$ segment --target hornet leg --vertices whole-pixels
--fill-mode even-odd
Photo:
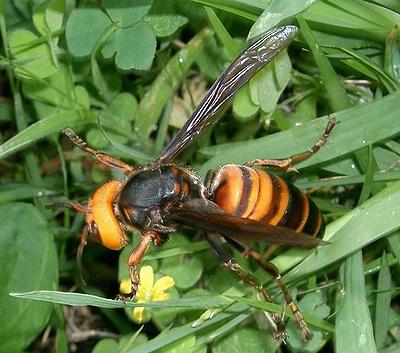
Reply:
[[[128,299],[130,300],[134,298],[137,292],[139,283],[139,278],[136,269],[137,265],[140,263],[148,248],[153,239],[153,233],[155,232],[151,230],[144,233],[138,245],[134,248],[129,257],[127,262],[129,269],[131,284],[131,289],[130,293],[124,294],[126,293],[120,293],[116,299],[120,300],[124,300]]]
[[[270,295],[267,290],[263,287],[261,282],[255,277],[251,274],[242,269],[238,263],[227,253],[219,239],[218,235],[214,233],[206,233],[205,236],[211,247],[217,255],[220,260],[224,266],[234,272],[243,281],[249,285],[254,287],[263,295],[265,302],[272,302],[272,299]],[[276,333],[276,338],[280,340],[285,337],[285,325],[282,319],[281,315],[277,314],[272,315],[272,319],[276,325],[277,332]]]
[[[108,166],[116,168],[122,170],[127,174],[135,169],[133,167],[113,157],[103,153],[96,151],[88,146],[85,141],[78,136],[73,130],[69,128],[65,128],[62,132],[78,147],[83,150],[93,155],[100,162]]]
[[[325,129],[323,133],[317,142],[308,150],[304,152],[296,154],[288,158],[284,159],[276,159],[278,160],[270,159],[256,159],[250,162],[246,163],[247,166],[262,166],[281,170],[286,171],[296,171],[296,169],[292,166],[308,159],[319,150],[321,146],[325,144],[331,132],[336,125],[336,121],[334,118],[330,118]]]
[[[282,293],[287,304],[291,310],[299,326],[305,340],[310,340],[312,337],[312,333],[309,328],[302,315],[298,307],[294,302],[280,274],[278,269],[275,265],[270,262],[266,262],[262,260],[262,255],[261,255],[255,251],[246,248],[239,243],[229,238],[226,238],[229,244],[230,244],[240,251],[244,252],[250,257],[263,269],[269,274],[274,277],[275,280]]]

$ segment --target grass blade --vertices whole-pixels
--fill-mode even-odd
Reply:
[[[351,106],[350,101],[344,88],[344,87],[336,74],[329,61],[323,53],[312,34],[310,29],[307,23],[302,16],[296,16],[301,29],[301,33],[308,45],[312,53],[321,75],[321,77],[330,99],[330,104],[333,111],[339,111],[347,108]]]
[[[248,37],[251,38],[260,34],[271,28],[276,26],[304,11],[311,5],[317,1],[315,0],[273,0],[268,2],[265,9],[252,27],[249,33]]]
[[[362,252],[359,251],[347,258],[342,266],[340,273],[341,280],[343,284],[343,288],[341,292],[343,296],[338,302],[339,310],[336,317],[336,331],[335,340],[337,353],[359,352],[368,353],[376,353],[377,351],[375,344],[372,327],[372,323],[366,296],[363,268]]]
[[[214,325],[219,323],[219,328],[223,323],[223,322],[231,320],[235,317],[241,314],[243,311],[248,310],[248,307],[249,306],[237,303],[229,307],[229,311],[220,312],[212,318],[203,322],[201,326],[196,327],[192,327],[192,323],[189,323],[180,327],[172,329],[166,333],[160,335],[140,346],[133,349],[128,353],[145,353],[154,352],[163,347],[169,344],[177,341],[181,339],[190,335],[195,334],[208,329],[208,332]]]
[[[319,152],[306,161],[295,167],[299,169],[331,160],[393,136],[400,132],[400,121],[399,117],[400,109],[398,102],[400,98],[399,91],[367,104],[361,105],[335,113],[334,116],[339,122],[330,136],[327,144],[323,146]],[[201,150],[208,155],[214,155],[200,168],[200,174],[205,175],[207,171],[228,163],[236,163],[241,164],[256,158],[265,158],[268,151],[268,158],[285,158],[293,154],[306,150],[313,145],[327,124],[328,116],[302,124],[298,127],[254,140],[215,146]]]
[[[189,68],[196,59],[207,40],[214,34],[210,29],[204,29],[199,33],[189,42],[185,48],[181,50],[166,64],[164,68],[154,81],[149,90],[140,102],[135,117],[135,128],[146,137],[153,131],[159,119],[164,108],[171,96]]]
[[[47,291],[43,290],[24,293],[10,293],[11,296],[19,298],[36,300],[75,306],[86,306],[86,305],[103,308],[114,308],[137,307],[137,306],[144,307],[195,307],[207,309],[213,307],[230,305],[231,301],[222,296],[207,296],[187,298],[181,298],[176,300],[148,303],[144,303],[126,302],[118,300],[109,299],[89,294],[76,293],[53,291]]]
[[[31,125],[0,145],[0,160],[27,147],[41,139],[46,137],[54,133],[58,133],[67,126],[73,126],[80,122],[85,123],[93,122],[94,120],[90,120],[88,119],[83,121],[80,115],[70,111],[62,111],[60,112],[40,120]]]
[[[231,58],[233,59],[240,51],[242,49],[238,42],[234,41],[227,30],[214,11],[209,7],[205,7],[206,14],[217,36],[223,44],[223,45],[228,51]]]
[[[329,240],[330,244],[320,247],[305,259],[302,263],[287,274],[285,276],[287,282],[293,281],[312,273],[316,272],[333,263],[359,250],[365,246],[396,230],[400,227],[400,182],[395,182],[360,206],[350,212],[343,217],[330,224],[327,228],[325,240]],[[273,262],[282,270],[293,264],[293,262],[301,260],[301,256],[292,258],[291,253],[296,254],[296,250],[291,249],[286,253],[274,259]],[[304,251],[299,254],[306,254]]]
[[[376,345],[379,350],[385,347],[386,340],[388,332],[389,322],[389,317],[391,298],[391,275],[390,270],[385,252],[384,251],[381,260],[381,269],[378,276],[378,281],[376,301],[375,320],[375,335]]]
[[[272,303],[268,303],[263,301],[254,300],[244,297],[240,297],[228,296],[228,297],[241,303],[243,303],[253,307],[269,311],[269,312],[282,313],[282,306]],[[306,322],[312,325],[328,332],[334,333],[335,329],[333,325],[325,321],[316,318],[311,315],[306,315],[308,314],[303,313],[304,318]],[[290,317],[294,317],[292,312],[289,308],[285,308],[285,315]]]

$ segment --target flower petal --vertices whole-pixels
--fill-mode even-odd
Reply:
[[[162,292],[158,293],[159,294],[153,296],[153,301],[167,301],[169,299],[170,295],[169,293]]]
[[[146,288],[145,288],[140,284],[139,284],[137,292],[135,298],[139,303],[139,300],[142,300],[142,302],[145,302]]]
[[[129,294],[131,291],[131,282],[130,278],[125,278],[121,281],[120,286],[119,290],[121,294]]]
[[[169,289],[174,286],[174,280],[172,277],[168,276],[161,277],[163,278],[158,279],[154,285],[154,290],[157,291],[165,291]]]
[[[133,311],[133,318],[134,322],[138,323],[142,323],[143,317],[143,313],[145,308],[143,307],[135,307]]]
[[[153,287],[154,279],[154,275],[153,268],[150,266],[142,266],[140,270],[140,276],[139,274],[140,282],[140,286],[142,286],[144,290],[145,291]]]

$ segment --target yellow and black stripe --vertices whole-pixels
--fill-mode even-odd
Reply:
[[[325,228],[322,216],[314,202],[298,189],[294,186],[287,183],[281,178],[268,173],[262,170],[257,170],[246,166],[236,165],[226,165],[219,170],[216,176],[213,186],[213,201],[222,208],[225,212],[241,217],[255,220],[268,222],[269,224],[282,226],[317,237],[322,236]]]

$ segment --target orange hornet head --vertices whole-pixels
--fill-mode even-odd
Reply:
[[[124,231],[115,213],[114,206],[114,201],[119,192],[122,182],[117,180],[113,180],[107,182],[101,186],[94,192],[89,200],[86,216],[86,222],[89,228],[89,231],[96,241],[108,248],[114,250],[118,250],[126,245],[127,241]]]
[[[118,194],[122,184],[122,182],[117,180],[111,180],[99,187],[91,196],[87,207],[83,207],[79,205],[73,205],[74,209],[85,214],[85,218],[86,224],[83,230],[79,247],[77,253],[77,258],[79,270],[82,273],[81,259],[85,245],[87,244],[87,236],[88,232],[92,236],[94,240],[106,247],[113,250],[118,250],[124,247],[127,243],[127,239],[124,231],[115,213],[114,202]]]

